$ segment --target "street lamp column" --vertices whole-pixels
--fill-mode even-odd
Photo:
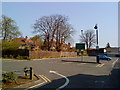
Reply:
[[[97,43],[96,48],[97,52],[96,59],[97,63],[99,63],[99,58],[98,54],[99,56],[99,52],[98,39],[98,30],[97,23],[94,28],[95,30],[96,28],[96,38],[97,42],[96,40]]]

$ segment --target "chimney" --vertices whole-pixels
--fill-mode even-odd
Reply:
[[[28,38],[26,35],[25,39],[27,40]]]
[[[10,42],[12,40],[12,36],[10,36]]]

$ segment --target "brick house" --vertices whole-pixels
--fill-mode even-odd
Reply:
[[[19,47],[18,49],[25,49],[26,44],[27,45],[30,46],[34,46],[35,45],[33,41],[29,39],[28,39],[27,35],[24,39],[24,37],[16,38],[12,39],[12,41],[17,42],[22,45],[20,46]]]
[[[66,44],[65,43],[61,43],[60,47],[61,51],[68,51],[70,48],[71,44],[70,43]],[[52,51],[56,51],[56,41],[53,41],[52,45],[50,49]]]
[[[115,56],[120,55],[120,47],[108,47],[110,48],[106,48],[106,54],[109,56]]]

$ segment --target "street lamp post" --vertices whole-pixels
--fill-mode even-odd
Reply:
[[[96,48],[97,52],[96,59],[97,63],[101,63],[99,61],[99,55],[98,57],[99,52],[98,39],[98,30],[97,23],[94,28],[95,30],[96,28],[96,37],[97,43]]]

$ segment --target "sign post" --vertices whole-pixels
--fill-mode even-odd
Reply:
[[[80,51],[82,56],[81,59],[83,62],[83,56],[85,47],[85,43],[76,43],[77,55],[79,55]]]

